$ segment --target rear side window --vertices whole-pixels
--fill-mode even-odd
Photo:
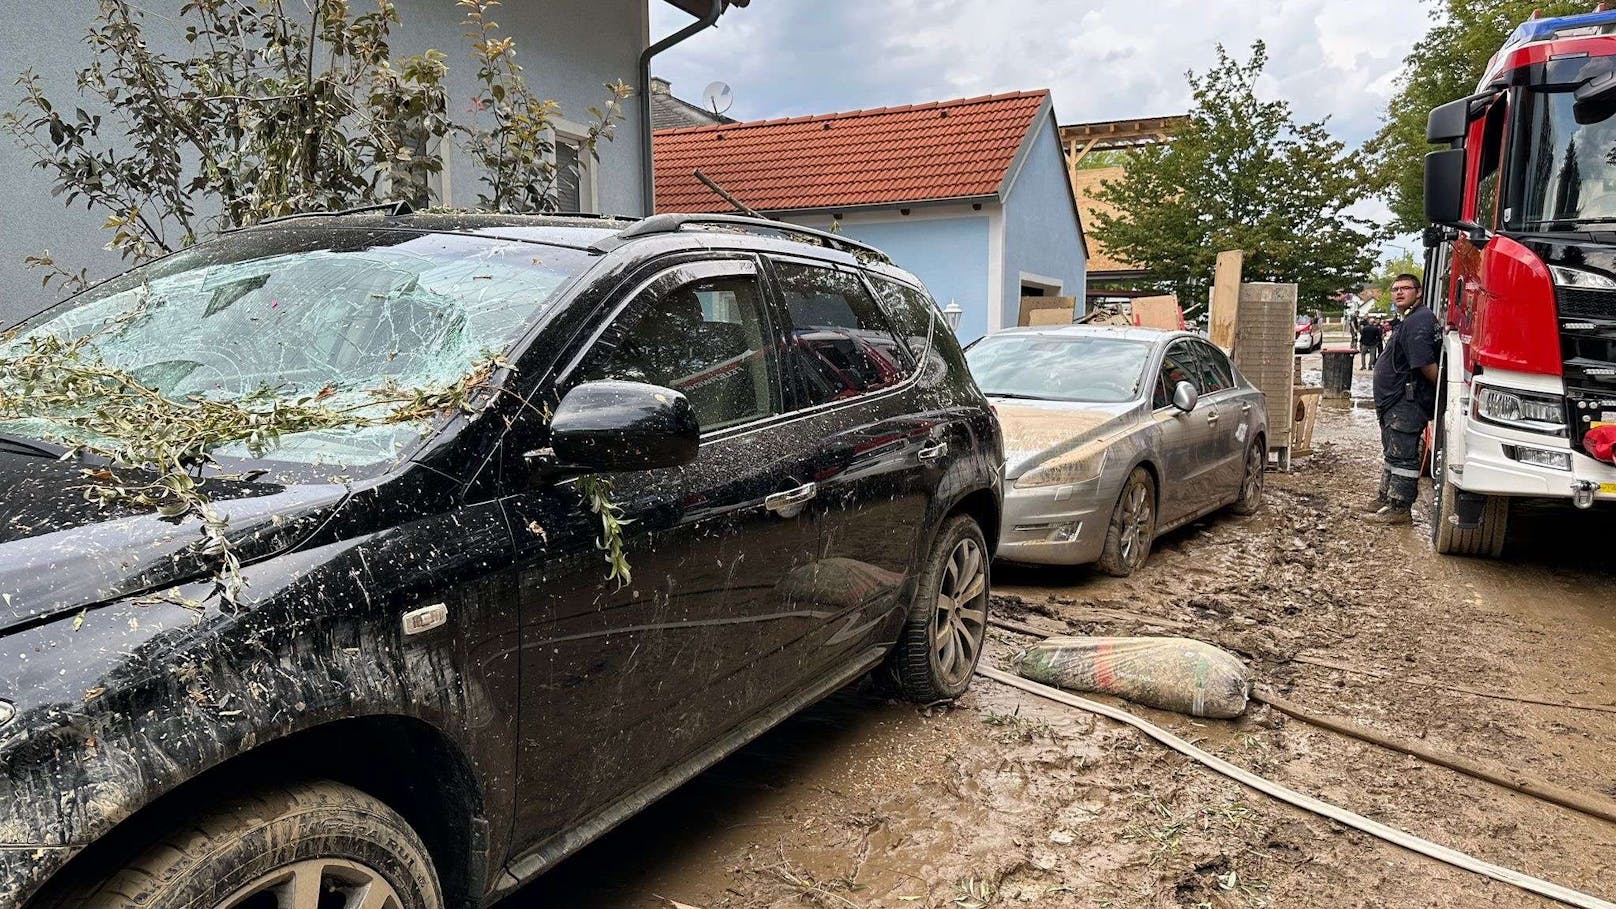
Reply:
[[[899,384],[913,368],[913,356],[898,340],[874,299],[856,274],[831,268],[788,262],[776,262],[782,297],[791,321],[791,342],[788,360],[807,407],[852,397]]]
[[[932,333],[935,329],[935,304],[926,294],[909,286],[871,274],[870,280],[884,311],[917,360],[923,358],[930,345]]]

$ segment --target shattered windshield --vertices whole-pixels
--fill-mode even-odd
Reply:
[[[1101,403],[1119,403],[1139,398],[1144,372],[1152,348],[1150,343],[1117,338],[1085,336],[1065,337],[1035,334],[1005,334],[983,338],[966,352],[972,375],[987,396]]]
[[[136,270],[29,320],[0,347],[0,363],[40,349],[40,343],[76,344],[74,356],[129,377],[170,401],[246,401],[259,410],[286,402],[315,402],[327,412],[377,415],[376,420],[287,432],[269,440],[232,440],[212,450],[217,455],[323,465],[359,466],[393,460],[429,429],[426,419],[398,419],[398,407],[429,389],[448,388],[504,352],[535,322],[568,279],[587,269],[592,257],[580,251],[503,239],[400,231],[288,227],[226,236]],[[60,396],[0,420],[0,431],[72,446],[85,441],[82,414]]]

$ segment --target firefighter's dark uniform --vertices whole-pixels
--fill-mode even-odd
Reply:
[[[1420,469],[1419,456],[1422,433],[1435,411],[1436,388],[1422,373],[1420,368],[1440,362],[1441,330],[1436,317],[1427,306],[1420,304],[1409,310],[1392,335],[1385,351],[1376,362],[1374,372],[1374,397],[1381,430],[1384,464],[1380,498],[1395,507],[1406,508],[1417,499]]]

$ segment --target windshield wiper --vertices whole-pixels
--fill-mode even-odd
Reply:
[[[70,450],[65,447],[9,433],[0,432],[0,451],[4,451],[31,456],[59,459]]]
[[[1541,225],[1565,225],[1604,224],[1616,223],[1616,217],[1580,218],[1566,218],[1537,219],[1526,223]]]
[[[985,391],[984,394],[990,397],[997,397],[1009,399],[1034,400],[1050,400],[1049,398],[1042,396],[1005,392]]]

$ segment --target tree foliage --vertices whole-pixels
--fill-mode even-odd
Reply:
[[[553,210],[556,175],[551,120],[559,108],[530,88],[515,61],[516,47],[490,16],[499,0],[456,0],[463,11],[481,86],[471,123],[454,122],[446,89],[449,57],[436,49],[395,61],[388,41],[400,18],[393,0],[314,0],[289,6],[284,0],[184,0],[163,25],[174,33],[150,36],[143,7],[127,0],[102,0],[86,37],[92,60],[76,76],[80,107],[52,98],[38,75],[25,71],[18,79],[23,98],[0,122],[50,176],[55,194],[105,214],[111,247],[137,263],[194,243],[206,233],[301,211],[332,210],[385,200],[432,204],[431,179],[444,165],[436,150],[443,142],[461,142],[490,190],[479,197],[484,208],[510,211]],[[621,82],[607,85],[609,104],[596,110],[581,150],[593,156],[598,138],[610,138],[628,90]],[[60,278],[72,274],[47,255],[34,258]],[[155,49],[176,42],[185,48],[175,55]]]
[[[1582,0],[1425,0],[1437,8],[1434,25],[1406,57],[1395,94],[1389,102],[1382,127],[1368,145],[1376,190],[1385,197],[1395,216],[1392,228],[1402,234],[1425,227],[1423,207],[1423,159],[1434,148],[1425,142],[1426,121],[1431,108],[1475,92],[1490,59],[1516,25],[1530,18],[1534,11],[1549,16],[1588,12],[1593,5]]]
[[[1147,268],[1163,287],[1187,303],[1206,300],[1217,252],[1228,249],[1245,250],[1245,280],[1295,282],[1305,305],[1358,282],[1372,269],[1380,235],[1371,223],[1346,211],[1366,197],[1362,156],[1329,135],[1323,122],[1296,124],[1287,102],[1260,100],[1254,89],[1267,61],[1266,47],[1258,40],[1247,62],[1236,61],[1220,45],[1216,64],[1204,75],[1187,74],[1195,102],[1188,123],[1171,143],[1129,152],[1124,178],[1103,184],[1097,196],[1117,207],[1117,214],[1097,213],[1093,233],[1114,255]]]

